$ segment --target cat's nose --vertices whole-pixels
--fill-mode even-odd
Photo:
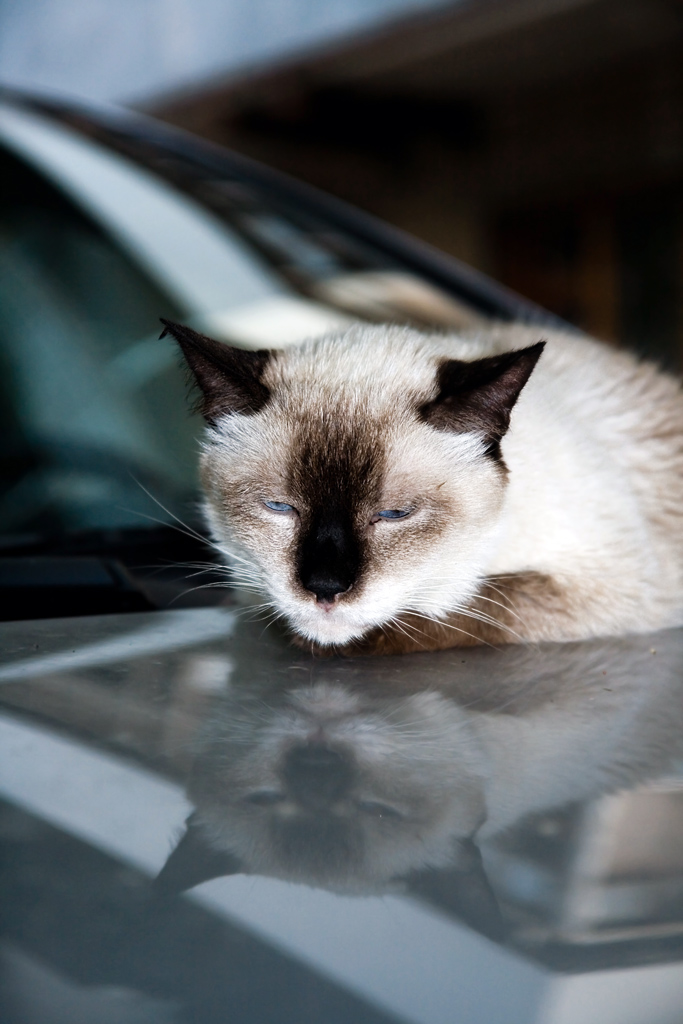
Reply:
[[[285,759],[283,775],[291,795],[301,806],[311,810],[323,809],[340,799],[350,788],[353,777],[353,769],[349,758],[323,744],[310,743],[292,748]]]
[[[306,590],[314,594],[319,604],[330,608],[339,596],[347,592],[357,579],[360,566],[360,550],[354,531],[353,521],[347,513],[333,505],[321,509],[302,538],[298,558],[298,572],[301,583]]]
[[[352,587],[346,582],[331,576],[313,576],[304,582],[306,589],[314,594],[318,603],[324,605],[332,605],[336,602],[337,597],[349,591]]]

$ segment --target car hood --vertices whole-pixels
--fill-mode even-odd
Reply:
[[[381,659],[313,658],[243,609],[213,608],[0,624],[0,826],[9,849],[4,967],[16,1005],[37,985],[54,994],[55,981],[98,999],[104,983],[124,985],[163,1019],[214,1020],[204,998],[209,990],[234,1000],[236,980],[226,981],[225,933],[250,945],[239,984],[246,985],[244,1020],[288,1019],[279,995],[266,1018],[259,1001],[268,985],[273,996],[296,975],[298,994],[316,992],[328,1020],[533,1021],[608,1020],[674,1021],[683,995],[683,761],[683,631],[575,644],[473,649]],[[155,938],[138,956],[135,973],[122,967],[121,927]],[[65,900],[83,911],[77,921],[56,912]],[[159,943],[170,945],[159,967]],[[193,956],[181,952],[191,936]]]

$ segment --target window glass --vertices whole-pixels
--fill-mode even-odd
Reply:
[[[145,494],[144,487],[165,504],[183,502],[195,486],[195,439],[200,423],[186,412],[185,385],[173,347],[157,340],[158,317],[180,318],[178,306],[149,280],[106,235],[38,174],[9,154],[2,155],[3,190],[0,211],[0,400],[1,431],[0,531],[75,528],[141,523],[140,515],[165,515]]]

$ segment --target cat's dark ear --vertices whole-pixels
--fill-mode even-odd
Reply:
[[[418,412],[425,421],[438,429],[460,432],[476,431],[483,433],[488,443],[487,454],[500,459],[500,442],[508,430],[511,412],[523,387],[527,382],[545,346],[545,342],[541,341],[531,347],[473,361],[445,360],[439,367],[437,374],[437,396],[423,405]]]
[[[255,413],[265,405],[269,397],[269,391],[262,381],[263,372],[271,356],[268,350],[253,351],[231,347],[199,333],[186,326],[162,319],[165,328],[160,337],[171,334],[177,342],[202,394],[200,412],[212,424],[219,416],[233,412],[246,413]]]
[[[457,866],[430,869],[414,872],[404,880],[408,892],[456,916],[472,927],[495,941],[503,941],[508,931],[498,901],[488,879],[479,849],[470,839],[459,842]]]
[[[164,865],[154,883],[155,890],[161,896],[170,896],[179,894],[205,881],[218,877],[241,873],[243,869],[238,859],[230,853],[217,850],[209,844],[195,816],[191,815],[186,824],[186,830]]]

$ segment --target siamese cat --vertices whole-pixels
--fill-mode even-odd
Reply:
[[[466,656],[443,651],[428,662],[412,656],[369,664],[361,660],[326,659],[285,669],[272,661],[271,684],[253,677],[246,643],[243,681],[239,662],[229,690],[209,711],[197,741],[187,794],[196,808],[186,832],[159,878],[167,892],[188,888],[208,878],[237,872],[271,876],[351,894],[417,891],[448,878],[441,893],[463,892],[462,875],[477,880],[478,843],[489,841],[530,816],[633,786],[671,771],[683,751],[683,646],[678,631],[659,633],[655,655],[648,637],[593,641],[575,645],[521,646],[502,652],[483,648]]]
[[[256,590],[304,646],[350,653],[385,653],[523,641],[564,641],[660,629],[683,624],[683,396],[677,380],[628,354],[583,337],[519,325],[498,326],[469,335],[425,335],[404,327],[357,325],[341,333],[279,351],[247,351],[229,347],[182,326],[163,321],[178,342],[202,393],[201,407],[209,425],[200,462],[206,515],[215,544],[245,587]]]

